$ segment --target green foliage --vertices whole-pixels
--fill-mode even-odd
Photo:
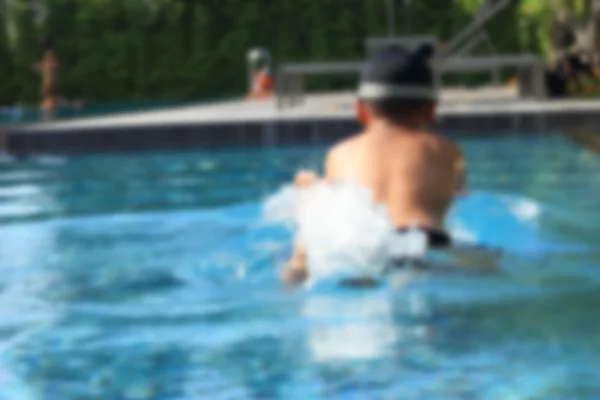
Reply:
[[[5,8],[0,5],[0,22],[5,22],[0,25],[0,104],[5,104],[13,101],[15,97],[14,92],[15,92],[14,79],[14,69],[12,55],[9,44],[8,33],[8,29],[1,29],[7,19],[6,11]]]
[[[31,67],[40,56],[39,45],[42,37],[47,35],[53,39],[61,65],[61,92],[63,97],[91,102],[116,102],[149,100],[164,101],[217,98],[236,93],[241,95],[246,89],[246,52],[253,46],[262,46],[271,50],[275,63],[284,61],[355,60],[364,57],[364,38],[387,35],[386,0],[129,0],[44,0],[47,16],[41,26],[36,26],[27,0],[15,0],[10,11],[16,30],[15,42],[11,52],[5,29],[0,29],[0,72],[3,84],[0,88],[0,103],[26,102],[32,104],[39,102],[39,75]],[[472,14],[481,4],[483,0],[413,0],[409,8],[405,8],[402,1],[396,0],[396,26],[398,34],[435,34],[442,40],[449,40],[469,22]],[[505,12],[489,27],[490,37],[499,50],[513,53],[523,50],[539,49],[539,24],[536,20],[541,11],[524,11],[527,7],[521,4]],[[329,76],[310,79],[309,86],[322,90],[353,85],[353,78]],[[528,4],[534,0],[523,0],[522,4]]]
[[[12,102],[35,103],[39,98],[39,84],[40,80],[38,75],[34,69],[34,65],[37,60],[40,46],[40,42],[35,22],[33,13],[28,6],[26,0],[15,0],[14,5],[13,14],[15,26],[19,33],[15,42],[15,49],[12,59],[12,63],[15,72],[13,75]]]

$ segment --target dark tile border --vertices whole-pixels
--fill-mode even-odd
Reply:
[[[117,153],[204,148],[278,147],[283,146],[328,144],[356,133],[361,128],[354,119],[346,117],[333,118],[293,119],[268,121],[207,123],[203,124],[168,124],[147,126],[93,127],[77,131],[63,130],[40,132],[24,128],[12,128],[0,133],[0,149],[18,156],[45,154]],[[449,136],[481,136],[511,133],[556,132],[574,130],[600,134],[600,110],[564,111],[530,112],[483,114],[458,114],[442,115],[435,126],[438,131]]]

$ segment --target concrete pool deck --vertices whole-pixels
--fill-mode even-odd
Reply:
[[[304,103],[293,108],[278,110],[275,100],[247,101],[230,101],[157,110],[16,126],[0,127],[0,150],[17,155],[117,152],[203,148],[295,145],[327,143],[352,134],[359,128],[354,118],[354,93],[328,93],[307,95]],[[515,88],[484,87],[480,89],[452,89],[443,91],[437,129],[445,134],[469,135],[566,131],[593,132],[600,123],[600,100],[539,101],[518,98]]]

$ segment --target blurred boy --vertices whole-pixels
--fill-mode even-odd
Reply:
[[[431,62],[433,49],[427,45],[413,51],[392,47],[384,50],[369,61],[363,75],[356,104],[357,119],[364,125],[364,131],[337,144],[328,153],[325,164],[325,179],[332,183],[340,181],[352,181],[370,189],[376,202],[385,204],[392,220],[400,233],[414,227],[421,230],[427,237],[429,248],[446,248],[452,245],[450,237],[445,231],[443,225],[447,213],[457,193],[463,190],[465,179],[465,164],[462,152],[454,142],[433,133],[431,129],[435,119],[437,100],[437,92]],[[296,243],[292,257],[282,276],[285,281],[292,283],[302,283],[308,276],[305,249]],[[296,185],[304,186],[315,182],[319,177],[307,172],[302,172],[296,176]]]

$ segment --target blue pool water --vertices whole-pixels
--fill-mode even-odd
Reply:
[[[306,148],[59,158],[46,156],[20,163],[5,156],[0,163],[0,399],[545,399],[600,399],[600,271],[600,201],[600,159],[555,135],[461,140],[469,162],[469,184],[474,193],[455,206],[451,220],[468,227],[483,241],[506,250],[499,276],[426,276],[405,289],[341,290],[294,292],[281,287],[276,275],[289,251],[289,231],[261,220],[262,202],[292,177],[296,168],[319,167],[325,148]]]

